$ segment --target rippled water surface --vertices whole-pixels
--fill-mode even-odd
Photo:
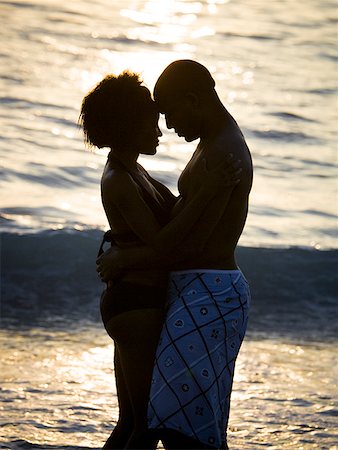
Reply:
[[[255,172],[247,224],[240,242],[239,261],[252,287],[253,297],[251,323],[238,360],[230,420],[229,441],[231,450],[284,449],[337,449],[337,274],[337,142],[338,94],[337,3],[330,0],[77,0],[1,0],[0,5],[0,102],[1,208],[0,223],[4,232],[1,238],[1,292],[0,445],[2,449],[72,450],[101,447],[118,416],[112,365],[114,347],[99,324],[97,300],[101,288],[93,270],[98,240],[107,224],[100,201],[99,183],[107,151],[88,152],[77,124],[82,97],[107,73],[118,73],[127,68],[141,73],[150,90],[166,65],[179,57],[195,59],[206,65],[213,74],[220,97],[241,126],[252,152]],[[151,173],[176,192],[176,180],[195,148],[166,129],[161,118],[162,137],[157,156],[140,160]]]
[[[0,114],[2,163],[4,167],[1,187],[7,193],[2,198],[2,224],[11,230],[73,227],[106,226],[99,196],[99,181],[106,154],[91,154],[85,151],[81,134],[76,124],[83,95],[106,73],[117,73],[127,68],[140,72],[150,89],[167,63],[179,58],[192,58],[204,63],[213,74],[221,98],[242,127],[252,151],[255,168],[255,179],[248,223],[241,242],[245,245],[298,245],[322,248],[337,247],[337,92],[337,4],[329,0],[271,0],[205,0],[201,1],[155,0],[76,0],[69,2],[50,0],[3,0],[0,6],[1,38],[0,69],[1,110]],[[141,160],[153,174],[175,190],[177,177],[192,153],[195,144],[188,144],[167,130],[161,121],[164,133],[157,157]]]
[[[34,444],[32,448],[48,448],[53,445],[56,449],[77,448],[100,448],[117,418],[117,403],[112,369],[113,347],[101,328],[83,326],[75,331],[58,331],[38,328],[27,331],[14,331],[1,334],[1,343],[3,350],[1,397],[3,401],[2,411],[1,448],[31,448],[28,443]],[[335,400],[337,389],[337,349],[334,344],[289,342],[284,340],[254,340],[248,339],[244,342],[237,364],[229,429],[229,443],[232,450],[268,448],[275,449],[336,449],[338,404]]]

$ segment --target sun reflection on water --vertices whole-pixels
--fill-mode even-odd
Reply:
[[[69,332],[44,329],[37,329],[25,332],[1,332],[0,337],[2,345],[2,397],[4,401],[2,409],[9,423],[16,424],[3,430],[5,439],[15,434],[30,442],[62,445],[73,444],[98,448],[103,442],[117,418],[118,412],[113,370],[113,345],[102,328],[87,328],[76,330],[70,328]],[[336,409],[334,400],[337,384],[335,375],[337,356],[337,348],[323,343],[303,344],[269,339],[255,340],[246,339],[239,356],[235,374],[229,430],[229,443],[232,448],[255,450],[257,446],[269,444],[270,448],[297,448],[312,449],[318,435],[332,443],[333,420]]]

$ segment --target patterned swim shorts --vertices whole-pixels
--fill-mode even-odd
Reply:
[[[157,350],[150,395],[148,415],[150,429],[173,429],[210,446],[220,448],[225,445],[235,362],[246,331],[250,298],[249,285],[240,270],[202,270],[172,272],[169,279],[168,310]]]

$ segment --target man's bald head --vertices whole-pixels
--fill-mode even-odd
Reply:
[[[212,92],[215,86],[215,82],[210,73],[202,64],[192,60],[177,60],[172,63],[164,70],[155,84],[154,93],[154,99],[160,104],[168,98],[179,97],[188,92],[193,92],[197,94]]]

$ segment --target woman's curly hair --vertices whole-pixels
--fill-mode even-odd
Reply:
[[[143,84],[138,74],[127,71],[125,71],[118,76],[112,75],[108,75],[100,82],[84,97],[79,118],[79,123],[83,129],[86,143],[90,146],[103,147],[113,147],[119,149],[125,148],[134,144],[134,136],[142,127],[145,120],[152,114],[157,113],[157,109],[149,91]]]

